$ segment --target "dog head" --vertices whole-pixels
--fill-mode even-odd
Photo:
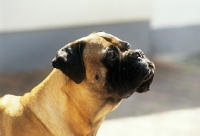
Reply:
[[[155,67],[154,63],[149,60],[144,54],[141,50],[131,50],[128,42],[123,41],[116,37],[112,35],[108,34],[104,32],[94,32],[88,36],[77,40],[73,42],[68,44],[59,50],[56,55],[52,62],[53,67],[59,69],[67,76],[77,84],[83,84],[90,88],[89,90],[97,91],[106,94],[111,97],[116,98],[126,98],[130,96],[135,92],[139,92],[140,93],[148,91],[151,83],[152,83],[155,71]]]

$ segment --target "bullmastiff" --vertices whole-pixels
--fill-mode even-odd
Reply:
[[[154,65],[144,54],[141,50],[130,50],[130,44],[110,34],[103,32],[94,32],[88,36],[77,40],[68,44],[59,50],[52,62],[54,69],[41,83],[23,96],[6,95],[0,99],[0,136],[95,136],[102,122],[107,114],[115,109],[120,103],[123,98],[127,98],[135,92],[142,93],[148,91],[153,80],[155,69]]]

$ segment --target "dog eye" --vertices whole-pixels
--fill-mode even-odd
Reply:
[[[113,51],[108,51],[106,55],[106,58],[110,60],[114,60],[117,56],[117,54]]]

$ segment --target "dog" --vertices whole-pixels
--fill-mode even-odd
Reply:
[[[59,50],[52,62],[54,68],[50,74],[37,86],[27,93],[22,96],[5,95],[0,100],[0,136],[95,136],[102,122],[107,114],[115,109],[120,103],[122,99],[130,97],[135,92],[142,93],[148,91],[154,77],[155,69],[155,65],[144,54],[141,50],[131,50],[128,42],[121,40],[113,35],[102,32],[94,32],[94,33],[70,43]]]

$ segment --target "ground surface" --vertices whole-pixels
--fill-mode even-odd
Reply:
[[[168,135],[181,135],[179,136],[190,134],[200,135],[200,129],[199,131],[200,121],[200,67],[198,66],[187,65],[186,63],[181,65],[179,64],[166,62],[155,60],[156,66],[156,75],[153,83],[151,87],[149,92],[142,94],[135,93],[129,99],[125,99],[118,108],[107,116],[106,120],[100,129],[99,135],[120,135],[123,133],[128,136],[137,135],[150,135],[154,136],[157,135],[161,136]],[[7,93],[18,95],[21,95],[30,90],[44,79],[52,69],[44,69],[42,70],[38,70],[26,72],[20,72],[12,74],[2,75],[0,77],[0,96],[1,96]]]

